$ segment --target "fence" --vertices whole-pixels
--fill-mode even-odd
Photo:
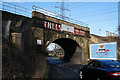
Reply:
[[[2,2],[1,4],[0,2],[1,10],[4,11],[5,11],[16,14],[28,17],[32,17],[32,10],[27,9],[23,7],[13,4],[9,2]]]
[[[13,4],[9,2],[2,2],[1,4],[0,2],[1,8],[1,10],[9,12],[16,14],[21,15],[28,17],[32,17],[32,10],[27,9],[23,7]],[[64,21],[65,21],[76,24],[81,26],[88,27],[88,24],[82,22],[74,19],[72,18],[67,17],[67,16],[63,16],[59,14],[55,13],[51,11],[49,11],[45,9],[35,6],[32,6],[32,8],[33,10],[44,14],[55,18],[63,20],[61,19],[64,17]]]

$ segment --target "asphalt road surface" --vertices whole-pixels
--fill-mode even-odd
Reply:
[[[50,69],[49,78],[51,80],[67,80],[65,79],[70,80],[80,80],[79,77],[79,70],[82,66],[83,65],[68,63],[66,63],[62,61],[58,60],[49,60]]]

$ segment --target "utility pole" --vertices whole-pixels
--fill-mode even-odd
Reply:
[[[61,11],[61,19],[64,20],[65,18],[65,9],[67,11],[71,11],[69,9],[65,8],[65,0],[61,0],[61,6],[55,6],[55,8],[59,8]]]

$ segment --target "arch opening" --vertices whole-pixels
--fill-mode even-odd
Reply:
[[[61,47],[61,46],[55,43],[51,43],[47,48],[46,50],[48,54],[48,57],[54,57],[59,60],[62,60],[64,56],[64,51]]]
[[[61,38],[59,39],[58,39],[52,42],[53,43],[58,44],[60,47],[61,45],[61,47],[64,51],[64,57],[61,59],[65,62],[71,62],[77,64],[81,64],[82,62],[82,49],[77,42],[69,38]]]

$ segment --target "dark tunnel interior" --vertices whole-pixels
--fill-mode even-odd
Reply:
[[[77,42],[71,39],[67,38],[61,38],[56,40],[52,43],[55,43],[59,45],[63,48],[65,56],[64,54],[64,56],[63,61],[68,62],[70,62],[72,57],[74,54],[76,50],[77,46],[79,46]]]

